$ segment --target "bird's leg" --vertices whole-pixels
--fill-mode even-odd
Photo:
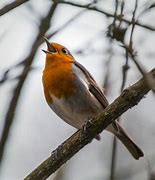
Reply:
[[[85,121],[82,127],[83,131],[86,131],[87,127],[90,127],[88,126],[92,125],[91,119],[89,119]]]
[[[91,118],[86,121],[84,122],[86,123],[84,123],[82,128],[84,132],[85,132],[87,128],[93,124],[91,120]],[[95,138],[96,139],[99,141],[101,139],[100,135],[96,135]]]

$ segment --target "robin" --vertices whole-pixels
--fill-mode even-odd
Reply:
[[[75,128],[80,129],[84,126],[86,122],[95,117],[101,112],[108,106],[108,102],[101,88],[99,87],[94,79],[87,69],[74,59],[74,58],[70,52],[67,48],[59,44],[50,42],[45,38],[47,46],[47,50],[43,50],[46,54],[46,61],[42,79],[43,83],[45,97],[48,104],[53,111],[63,120]],[[110,131],[113,134],[122,142],[134,158],[138,159],[143,156],[142,150],[134,143],[121,126],[117,120],[108,126],[106,130]],[[95,139],[100,139],[99,134]]]

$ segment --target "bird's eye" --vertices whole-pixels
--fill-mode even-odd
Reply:
[[[65,48],[63,48],[62,51],[63,53],[68,55],[69,54],[71,53]]]

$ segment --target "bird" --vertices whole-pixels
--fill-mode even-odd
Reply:
[[[44,38],[47,46],[47,50],[42,50],[46,55],[46,59],[42,77],[43,88],[46,101],[50,108],[63,120],[70,125],[78,129],[82,129],[87,122],[92,118],[96,117],[100,113],[109,105],[108,101],[104,93],[88,70],[81,64],[77,61],[75,59],[68,49],[64,46],[57,43],[51,42],[45,37]],[[116,120],[105,129],[110,132],[118,138],[124,145],[128,150],[134,159],[138,159],[144,155],[142,150],[136,144],[128,135],[117,120]],[[100,135],[94,137],[98,140],[100,140]]]

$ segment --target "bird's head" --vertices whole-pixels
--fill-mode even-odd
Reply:
[[[47,45],[47,50],[44,50],[42,51],[46,53],[46,61],[48,61],[50,63],[57,63],[66,62],[70,62],[70,63],[75,61],[74,57],[71,54],[69,50],[65,47],[59,44],[50,42],[49,41],[47,38],[44,38]]]

